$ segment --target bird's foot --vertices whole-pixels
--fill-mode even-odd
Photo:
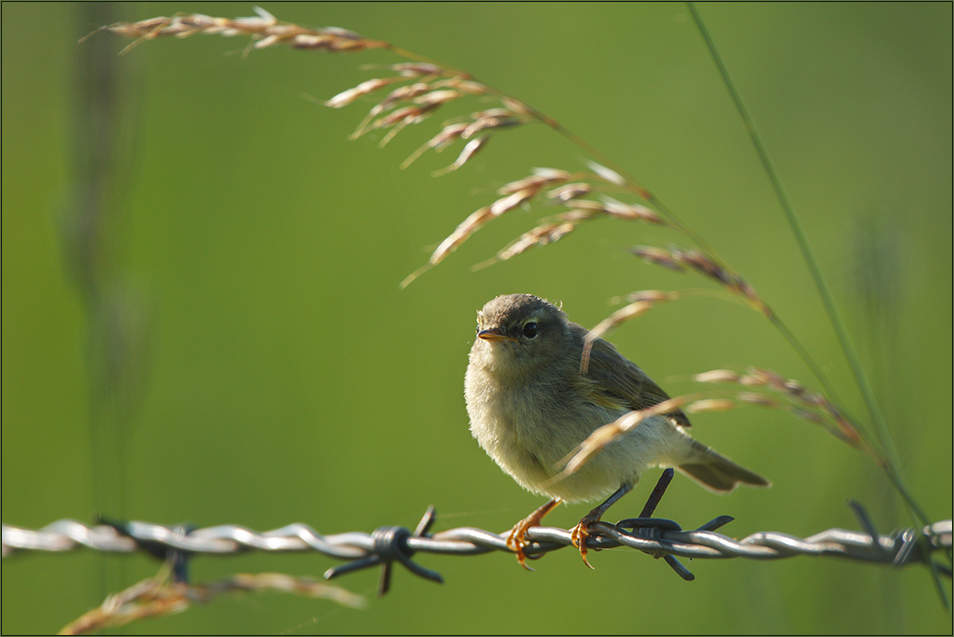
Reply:
[[[571,540],[574,546],[579,549],[582,558],[586,566],[591,569],[595,568],[587,561],[587,556],[588,550],[586,546],[586,538],[590,536],[589,525],[600,521],[602,513],[602,511],[595,509],[583,517],[573,530],[571,534]]]
[[[526,537],[527,531],[534,526],[539,526],[544,516],[560,503],[560,499],[553,499],[533,512],[527,517],[516,524],[511,530],[507,540],[507,545],[516,555],[521,566],[530,571],[535,570],[526,565],[527,557],[524,550],[530,543]]]

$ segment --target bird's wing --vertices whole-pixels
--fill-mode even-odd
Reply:
[[[603,392],[619,400],[630,409],[635,410],[644,409],[669,399],[668,395],[636,365],[624,357],[609,343],[601,338],[593,342],[586,376],[594,380]],[[682,410],[675,410],[666,414],[676,425],[689,428],[690,422]]]

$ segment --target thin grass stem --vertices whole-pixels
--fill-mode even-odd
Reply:
[[[812,276],[828,316],[864,401],[883,455],[886,461],[884,469],[904,500],[911,516],[918,525],[927,525],[929,521],[906,487],[900,472],[899,459],[884,417],[834,299],[791,201],[770,158],[752,119],[730,75],[706,26],[693,2],[687,2],[688,9],[720,74],[759,158]],[[932,563],[931,570],[938,591],[945,608],[950,613],[951,607],[940,581],[938,572]],[[782,332],[794,344],[794,338],[786,327]],[[818,377],[830,393],[826,381]]]

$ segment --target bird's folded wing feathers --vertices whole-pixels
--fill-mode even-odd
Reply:
[[[619,353],[612,344],[602,339],[593,340],[586,376],[597,382],[605,392],[618,399],[631,410],[639,410],[647,408],[669,399],[667,394],[637,366]],[[682,427],[689,427],[690,423],[686,415],[680,410],[675,410],[666,414],[674,423]]]

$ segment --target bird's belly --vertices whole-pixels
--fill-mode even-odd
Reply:
[[[481,406],[467,404],[471,415],[471,432],[490,456],[523,487],[531,491],[570,502],[594,500],[608,495],[625,483],[635,484],[642,470],[652,461],[639,451],[646,446],[639,442],[649,431],[637,433],[640,428],[606,447],[572,475],[561,475],[569,455],[597,428],[615,420],[623,413],[587,403],[585,407],[577,406],[572,412],[578,417],[570,422],[560,420],[553,410],[526,400],[526,393],[521,401],[513,400],[505,393],[500,393]]]

